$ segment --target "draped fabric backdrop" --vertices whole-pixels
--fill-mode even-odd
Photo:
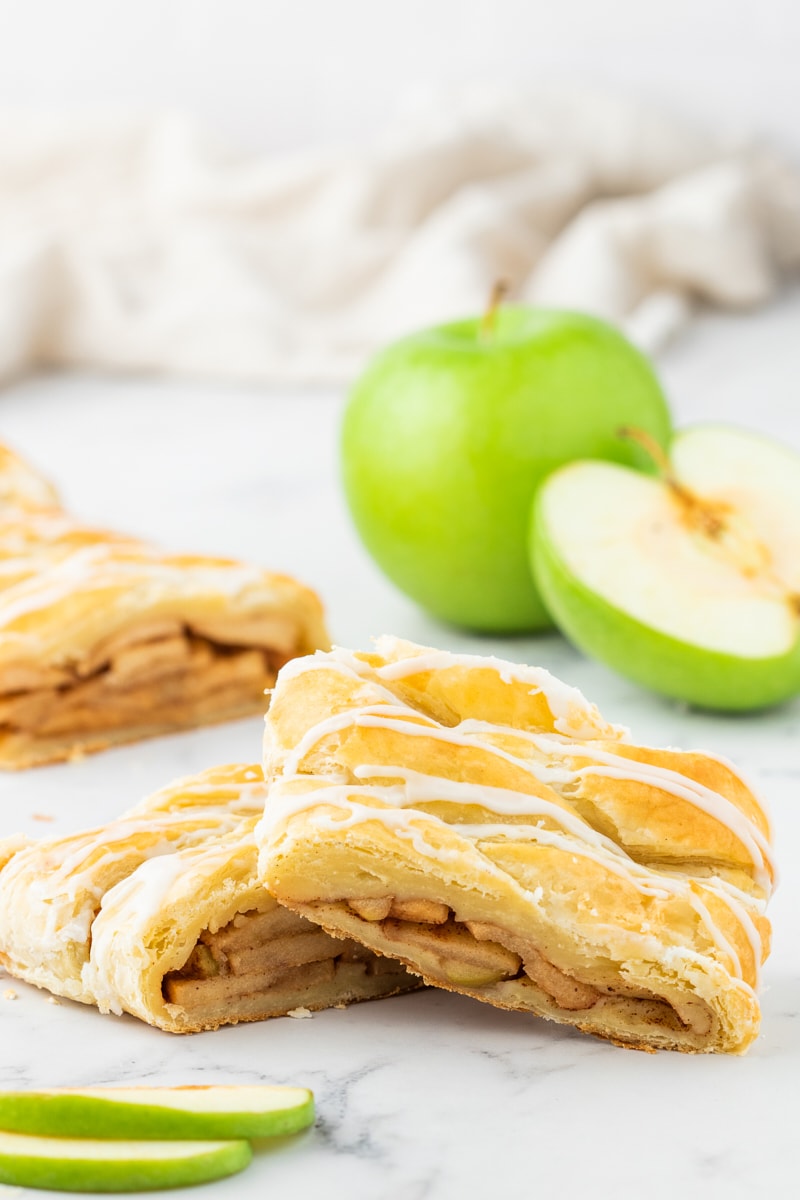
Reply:
[[[267,382],[347,380],[374,348],[416,327],[482,309],[494,280],[504,278],[519,301],[585,309],[618,320],[644,348],[655,350],[689,318],[696,300],[736,308],[763,303],[800,264],[800,170],[769,147],[718,140],[634,103],[591,94],[481,90],[437,98],[363,150],[271,157],[226,153],[180,115],[122,120],[0,113],[0,380],[34,367],[76,366]]]

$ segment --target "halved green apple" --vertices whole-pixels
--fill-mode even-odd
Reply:
[[[139,1087],[64,1089],[0,1093],[0,1129],[25,1133],[69,1137],[148,1139],[258,1138],[292,1134],[314,1123],[313,1093],[303,1087],[257,1086]]]
[[[243,1170],[251,1161],[252,1149],[246,1140],[210,1141],[113,1141],[43,1137],[17,1133],[0,1132],[0,1182],[20,1186],[75,1192],[101,1192],[142,1191],[189,1185],[221,1178]]]
[[[551,615],[564,633],[582,650],[644,686],[703,707],[724,710],[750,710],[772,705],[800,693],[800,457],[777,443],[746,431],[722,426],[704,426],[677,434],[661,480],[603,461],[579,461],[558,469],[541,487],[534,505],[530,539],[532,568]]]

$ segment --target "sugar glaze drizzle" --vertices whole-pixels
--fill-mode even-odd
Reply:
[[[482,658],[437,652],[404,658],[376,669],[346,650],[293,661],[284,673],[292,675],[328,668],[363,681],[365,703],[324,718],[310,728],[282,760],[283,778],[268,802],[259,830],[261,841],[276,839],[294,814],[320,808],[310,819],[318,828],[338,831],[375,820],[412,843],[417,852],[444,862],[462,856],[465,849],[452,847],[453,836],[474,844],[519,840],[539,842],[597,862],[655,901],[683,900],[692,908],[722,962],[743,988],[749,991],[741,956],[710,911],[703,894],[720,901],[740,925],[752,953],[752,972],[758,980],[763,944],[754,916],[762,913],[767,901],[744,892],[716,875],[693,878],[639,865],[622,847],[593,828],[562,800],[558,790],[593,775],[637,782],[663,791],[688,803],[728,828],[752,860],[754,881],[768,897],[774,867],[768,840],[752,820],[725,796],[673,770],[618,755],[596,744],[598,737],[608,740],[615,736],[577,692],[593,725],[588,742],[560,734],[558,704],[545,694],[554,717],[554,732],[535,733],[467,718],[455,726],[444,726],[401,701],[385,684],[422,672],[457,666],[497,669],[504,682],[532,683],[533,670]],[[532,792],[464,783],[391,765],[362,764],[355,768],[356,785],[339,776],[322,777],[309,788],[314,776],[303,775],[303,760],[326,738],[353,728],[385,729],[409,737],[423,737],[487,752],[524,770],[539,787]],[[431,804],[473,805],[516,822],[451,823],[417,806]],[[575,697],[567,688],[569,709],[561,695],[561,720],[569,711],[574,729]],[[483,854],[482,869],[498,871]],[[443,835],[435,846],[429,839],[438,830]],[[517,754],[507,748],[517,740]],[[541,903],[532,892],[527,899]],[[510,876],[499,870],[507,884]]]
[[[510,737],[531,743],[546,760],[538,764],[527,758],[521,759],[494,746],[495,753],[517,762],[548,786],[575,784],[588,775],[605,775],[655,787],[686,801],[729,828],[746,849],[753,863],[756,883],[769,895],[776,872],[769,840],[741,810],[727,798],[676,771],[616,755],[596,745],[598,732],[607,740],[614,727],[606,725],[580,692],[561,683],[547,672],[495,659],[438,651],[402,658],[375,669],[351,652],[337,647],[333,652],[295,660],[283,669],[286,678],[305,672],[332,668],[373,685],[375,701],[391,706],[400,717],[412,717],[450,735],[451,740],[465,745],[464,738],[474,734],[483,744],[494,736]],[[457,727],[442,726],[402,703],[394,693],[374,682],[374,677],[387,682],[426,672],[456,667],[493,669],[506,684],[533,682],[532,692],[543,691],[554,716],[554,726],[582,709],[582,720],[593,723],[594,739],[576,741],[576,735],[531,732],[471,719],[462,720]],[[288,774],[298,769],[297,764],[314,744],[309,732],[286,761],[284,767]],[[587,758],[591,761],[583,767],[569,769],[564,758]],[[379,638],[378,649],[391,652],[395,639]],[[715,757],[733,773],[739,774],[727,759]],[[552,765],[552,757],[562,761],[560,767]],[[370,705],[363,706],[380,713]]]

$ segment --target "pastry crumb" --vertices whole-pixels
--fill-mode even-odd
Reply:
[[[3,992],[3,998],[7,1000],[17,1000],[17,993],[13,989],[9,988]]]
[[[53,995],[49,995],[47,998],[47,1002],[53,1005],[60,1006],[60,1001],[57,997]]]
[[[38,813],[33,813],[31,818],[35,821],[42,822],[52,822],[56,819],[52,814]]]
[[[311,1018],[313,1015],[309,1009],[304,1007],[299,1007],[286,1012],[288,1017],[299,1019],[304,1019]]]

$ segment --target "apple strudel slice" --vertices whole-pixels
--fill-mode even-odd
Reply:
[[[280,1015],[302,1006],[312,1010],[411,990],[420,984],[398,963],[377,957],[358,943],[334,939],[305,919],[279,906],[258,879],[254,828],[263,810],[266,791],[260,766],[235,765],[217,768],[171,785],[111,824],[69,837],[39,842],[12,839],[0,844],[0,962],[12,975],[57,994],[119,1014],[125,1011],[167,1031],[191,1032]]]
[[[769,824],[760,803],[732,765],[712,755],[641,747],[546,672],[497,660],[438,652],[384,637],[371,655],[338,650],[293,661],[281,670],[266,721],[265,770],[273,784],[258,832],[264,881],[281,903],[335,934],[356,939],[377,953],[394,956],[431,983],[510,1009],[525,1010],[635,1048],[743,1052],[759,1030],[758,976],[771,933],[764,911],[772,883]]]
[[[51,489],[15,456],[0,445],[0,768],[19,768],[66,759],[144,737],[264,711],[263,692],[273,684],[278,668],[291,657],[329,645],[319,598],[292,578],[226,559],[162,553],[135,539],[81,525],[61,510]]]

